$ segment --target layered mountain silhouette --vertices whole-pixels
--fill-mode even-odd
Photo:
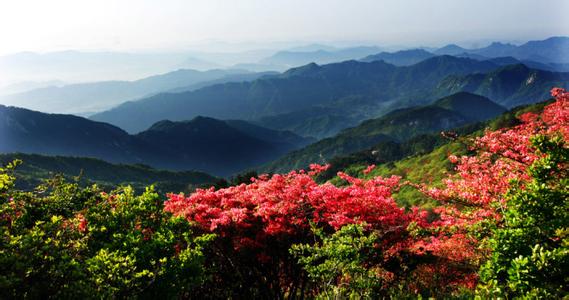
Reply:
[[[338,49],[311,47],[295,49],[284,51],[280,51],[271,56],[260,61],[261,64],[276,65],[280,65],[290,67],[295,67],[311,63],[324,64],[332,63],[356,59],[376,53],[377,53],[381,50],[376,47],[370,47],[360,46],[362,47],[357,47]]]
[[[49,112],[83,114],[105,110],[128,101],[150,96],[157,93],[178,89],[184,91],[193,90],[207,85],[232,81],[252,80],[266,75],[266,73],[252,73],[242,70],[220,70],[200,71],[185,69],[175,71],[134,81],[108,81],[45,87],[15,94],[0,96],[0,103],[22,107],[45,112]]]
[[[489,61],[481,61],[444,55],[429,58],[411,66],[397,66],[381,61],[366,62],[350,61],[325,65],[310,64],[289,70],[283,74],[261,78],[250,82],[230,83],[210,86],[190,92],[161,94],[134,102],[126,103],[108,111],[94,115],[92,119],[113,124],[133,133],[142,131],[159,120],[187,120],[199,115],[222,119],[242,119],[277,130],[290,130],[300,135],[321,138],[332,136],[344,128],[354,126],[364,120],[380,116],[393,109],[427,104],[439,98],[461,91],[476,91],[464,82],[474,83],[474,78],[483,78],[486,74],[501,73],[505,67]],[[490,97],[502,105],[510,107],[518,104],[542,100],[553,86],[566,82],[567,73],[551,73],[527,68],[519,77],[527,81],[528,85],[489,85],[486,91],[477,93]],[[537,73],[536,81],[529,80],[531,72]],[[448,84],[460,77],[461,84]],[[497,95],[509,95],[504,98]]]
[[[303,135],[321,138],[338,131],[330,128],[340,129],[355,125],[361,121],[384,113],[386,109],[427,103],[433,100],[424,97],[443,79],[450,75],[457,74],[464,75],[491,71],[498,66],[492,63],[448,56],[432,57],[412,66],[398,67],[381,61],[367,62],[350,61],[325,65],[310,64],[289,70],[281,75],[258,79],[252,82],[230,83],[210,86],[191,92],[161,94],[134,102],[126,103],[108,111],[94,115],[92,119],[116,125],[130,132],[139,132],[158,120],[186,120],[199,115],[222,119],[240,119],[259,122],[265,126],[277,129],[315,128],[315,130],[302,130]],[[281,119],[296,112],[301,112],[302,117],[289,118],[285,128],[277,127],[278,122],[272,123],[270,117]],[[323,118],[331,120],[324,128],[309,125],[316,123],[321,124]]]
[[[465,49],[454,51],[450,50],[447,52],[455,54],[447,54],[457,57],[464,58],[468,58],[480,61],[487,61],[500,66],[515,64],[524,64],[529,67],[541,70],[557,72],[569,72],[569,63],[545,63],[524,59],[520,60],[510,56],[504,56],[488,57],[477,54],[459,51],[465,51]],[[360,60],[365,62],[382,61],[399,66],[405,66],[414,64],[438,55],[422,49],[413,49],[394,52],[382,52],[378,54],[368,56]],[[457,45],[452,45],[447,49],[451,49]],[[446,52],[442,47],[442,52]]]
[[[5,153],[20,152],[50,155],[76,156],[97,158],[116,163],[143,163],[155,167],[176,170],[199,170],[218,175],[228,175],[269,161],[291,150],[300,148],[313,140],[297,137],[294,133],[274,131],[241,121],[224,121],[201,117],[197,117],[190,121],[180,122],[162,121],[155,124],[147,130],[135,135],[130,135],[118,127],[71,115],[47,114],[14,107],[0,106],[0,152]]]
[[[457,55],[465,53],[491,58],[498,57],[510,56],[520,60],[529,60],[542,63],[569,63],[569,37],[552,37],[544,40],[534,41],[530,41],[519,46],[495,42],[486,47],[477,49],[466,49],[453,44],[445,46],[434,51],[435,54],[442,55]]]

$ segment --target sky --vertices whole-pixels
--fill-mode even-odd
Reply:
[[[561,35],[569,36],[569,19],[562,15],[569,10],[569,0],[200,0],[0,0],[0,55],[24,51],[43,52],[70,49],[89,50],[139,51],[181,50],[214,47],[218,52],[238,47],[263,47],[285,42],[307,43],[318,42],[342,44],[413,45],[439,46],[450,42],[475,44],[494,40],[523,41]]]

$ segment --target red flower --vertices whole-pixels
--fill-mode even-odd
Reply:
[[[88,232],[87,231],[87,226],[88,224],[86,219],[83,214],[78,214],[77,217],[79,221],[77,228],[78,231],[82,233]]]

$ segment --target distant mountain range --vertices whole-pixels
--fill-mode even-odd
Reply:
[[[500,65],[524,64],[532,68],[548,71],[563,72],[569,72],[569,63],[545,63],[524,59],[520,60],[510,56],[506,56],[488,57],[476,54],[465,52],[460,52],[455,54],[448,54],[456,57],[467,58],[482,61],[488,61]],[[405,66],[412,65],[427,59],[437,56],[438,55],[422,49],[412,49],[393,52],[381,52],[381,53],[368,56],[360,60],[364,62],[382,61],[399,66]],[[456,51],[449,51],[448,52],[453,53]]]
[[[546,70],[557,71],[569,71],[569,67],[564,64],[569,63],[569,37],[553,37],[543,40],[531,41],[519,46],[497,42],[491,44],[483,48],[471,49],[464,48],[454,44],[450,44],[440,48],[428,49],[413,49],[394,52],[380,52],[379,47],[357,47],[340,49],[318,44],[295,48],[278,52],[271,56],[261,60],[256,64],[250,64],[254,69],[272,65],[276,71],[279,67],[296,67],[310,63],[325,64],[356,59],[366,62],[381,60],[399,66],[411,65],[431,57],[439,55],[449,55],[480,60],[485,60],[500,57],[512,57],[518,59],[520,63],[525,61],[539,63],[543,66],[551,65]]]
[[[356,59],[379,52],[381,48],[375,47],[362,47],[345,48],[341,49],[326,49],[310,47],[306,48],[293,49],[293,51],[280,51],[269,57],[262,60],[258,63],[268,65],[281,65],[287,67],[295,67],[305,65],[311,63],[326,64]]]
[[[425,50],[419,49],[413,49],[409,50],[405,50],[394,52],[383,52],[376,54],[370,55],[360,60],[364,62],[369,62],[378,61],[382,60],[388,63],[398,66],[406,66],[415,64],[420,62],[426,59],[434,57],[436,55]]]
[[[138,54],[124,53],[64,51],[41,54],[26,52],[0,57],[0,69],[3,76],[10,75],[24,74],[27,81],[0,89],[0,104],[13,105],[46,112],[69,113],[87,115],[111,108],[124,102],[150,96],[160,92],[179,92],[192,90],[209,85],[233,81],[252,80],[267,74],[255,74],[245,70],[261,71],[272,70],[282,71],[291,67],[297,67],[311,63],[326,64],[354,59],[369,62],[381,60],[397,66],[409,66],[438,55],[450,55],[482,61],[489,61],[498,65],[506,65],[522,63],[530,68],[558,72],[569,72],[569,37],[554,37],[539,41],[531,41],[519,46],[495,42],[485,48],[467,49],[453,44],[437,49],[414,49],[395,52],[380,52],[381,48],[365,46],[346,48],[338,48],[315,44],[277,52],[271,56],[256,62],[248,63],[242,62],[271,52],[267,50],[238,53],[174,53]],[[133,81],[117,81],[113,80],[76,84],[65,84],[61,81],[51,80],[61,72],[69,74],[60,78],[72,81],[85,81],[85,78],[115,78],[132,74],[150,73],[154,70],[170,70],[174,68],[192,68],[203,69],[227,67],[233,62],[240,62],[229,70],[215,70],[201,73],[194,70],[180,70]],[[320,118],[338,119],[327,115]],[[306,124],[299,127],[307,128],[312,126]],[[309,122],[321,124],[322,120]],[[210,63],[219,60],[219,64]],[[34,78],[35,74],[42,78]]]
[[[252,80],[267,74],[263,73],[252,73],[242,70],[217,70],[201,71],[181,69],[179,70],[134,81],[108,81],[45,87],[15,94],[0,96],[0,103],[7,105],[12,105],[45,112],[83,114],[90,112],[97,112],[114,107],[127,101],[149,96],[161,92],[176,90],[188,91],[211,84],[233,81]]]
[[[391,141],[400,142],[420,134],[443,130],[490,118],[506,110],[483,96],[462,92],[439,100],[430,105],[396,110],[380,118],[368,120],[355,127],[344,130],[336,136],[319,141],[303,138],[288,131],[276,131],[239,120],[223,121],[205,117],[196,117],[192,120],[179,122],[161,121],[154,124],[148,129],[133,136],[114,126],[70,115],[46,114],[19,108],[0,106],[0,138],[5,142],[0,145],[0,153],[36,153],[46,155],[74,156],[97,158],[116,163],[144,164],[159,168],[174,170],[198,170],[221,176],[226,176],[262,165],[286,155],[267,166],[267,170],[273,171],[306,166],[309,162],[319,162],[328,158],[361,150],[381,141]]]
[[[534,41],[530,41],[519,46],[495,42],[488,46],[483,48],[473,49],[466,49],[456,45],[452,44],[445,46],[434,51],[434,54],[441,55],[457,55],[465,53],[491,58],[498,57],[503,57],[510,56],[520,60],[528,60],[547,64],[550,63],[569,63],[569,37],[552,37],[544,40]]]
[[[155,124],[147,130],[136,135],[131,135],[114,126],[70,115],[46,114],[19,108],[0,106],[0,153],[22,152],[49,155],[76,156],[97,158],[116,163],[144,163],[154,167],[175,170],[199,170],[218,175],[228,175],[267,162],[280,156],[291,150],[297,149],[313,141],[299,137],[289,132],[282,132],[266,129],[241,121],[222,121],[209,118],[199,117],[187,122],[177,122],[163,121]]]
[[[472,123],[486,120],[496,116],[506,111],[506,109],[487,98],[466,92],[461,92],[438,100],[429,105],[406,108],[393,111],[379,118],[367,120],[355,127],[346,129],[335,136],[321,140],[297,151],[292,152],[277,160],[270,163],[262,168],[262,172],[284,172],[294,169],[306,168],[310,163],[324,163],[329,159],[335,156],[347,154],[365,149],[380,142],[390,141],[395,142],[403,142],[418,135],[446,130]]]
[[[92,119],[113,124],[133,133],[142,131],[157,121],[166,119],[176,121],[187,120],[199,115],[222,119],[242,119],[277,130],[290,130],[300,135],[321,138],[332,136],[344,128],[354,126],[366,119],[377,117],[393,109],[426,104],[436,99],[461,91],[473,91],[474,78],[482,78],[484,73],[496,77],[496,82],[508,82],[508,84],[491,84],[484,92],[480,86],[480,94],[490,97],[502,105],[510,107],[547,98],[552,86],[568,86],[567,73],[554,73],[524,68],[517,69],[518,74],[504,71],[506,67],[490,62],[450,56],[435,56],[410,66],[395,66],[382,61],[364,62],[352,61],[323,65],[311,64],[291,69],[280,75],[264,77],[250,82],[219,84],[184,93],[161,94],[134,102],[126,103],[108,111],[94,115]],[[449,85],[451,79],[460,81],[460,85]],[[506,99],[495,95],[507,95]]]
[[[20,93],[28,91],[35,89],[43,88],[47,87],[62,86],[66,85],[66,83],[62,81],[58,80],[51,80],[47,81],[25,81],[8,84],[0,87],[0,95],[4,95]]]

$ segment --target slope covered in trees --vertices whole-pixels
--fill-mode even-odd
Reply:
[[[484,97],[468,93],[459,93],[440,99],[429,105],[396,110],[382,117],[365,121],[355,127],[346,129],[334,137],[321,140],[306,147],[290,153],[267,165],[261,170],[275,172],[285,172],[293,169],[304,168],[313,162],[324,163],[334,156],[343,155],[363,150],[381,142],[391,144],[401,143],[420,135],[458,127],[468,124],[487,120],[504,112],[504,108]]]
[[[482,135],[463,139],[470,147],[463,154],[446,153],[450,163],[455,165],[454,171],[444,174],[442,184],[403,181],[399,176],[377,177],[373,165],[361,171],[362,179],[339,171],[337,182],[318,183],[315,178],[330,166],[312,165],[309,171],[294,171],[284,174],[262,175],[245,184],[219,189],[199,189],[191,194],[169,194],[166,204],[150,189],[138,197],[128,188],[105,194],[95,187],[85,188],[55,180],[31,192],[14,190],[13,164],[0,170],[0,229],[2,233],[0,259],[2,296],[8,298],[28,296],[39,297],[83,297],[97,293],[108,296],[220,298],[388,297],[395,298],[431,297],[442,298],[478,296],[482,298],[564,298],[569,294],[566,286],[569,257],[567,229],[569,225],[567,179],[569,123],[569,93],[555,88],[552,93],[556,100],[539,111],[520,114],[518,121],[500,129],[489,128]],[[396,203],[393,193],[404,187],[412,188],[437,204],[428,209],[416,206],[405,208]]]
[[[189,171],[175,172],[155,169],[145,165],[135,164],[136,165],[114,164],[109,163],[97,159],[89,158],[57,156],[45,156],[34,154],[16,153],[18,154],[0,154],[0,164],[5,165],[14,160],[22,160],[24,163],[18,167],[14,174],[16,178],[16,187],[23,190],[31,190],[42,182],[57,175],[71,181],[76,180],[83,185],[96,184],[106,190],[111,190],[118,186],[131,185],[137,192],[144,191],[147,186],[154,185],[157,191],[163,193],[175,191],[190,192],[199,187],[213,184],[219,179],[205,173]]]

